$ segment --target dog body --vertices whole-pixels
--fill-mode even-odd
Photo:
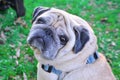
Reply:
[[[93,31],[86,21],[81,18],[74,15],[68,13],[62,10],[57,9],[53,8],[47,8],[39,7],[37,8],[36,8],[33,14],[33,24],[29,35],[27,40],[28,42],[31,46],[34,51],[36,59],[37,59],[39,63],[38,66],[37,80],[115,80],[114,76],[112,73],[111,69],[104,56],[101,54],[97,52],[97,41],[96,36],[95,36]]]
[[[79,62],[81,57],[73,59],[70,60],[72,61],[67,61],[60,64],[59,63],[57,64],[56,62],[56,66],[54,63],[54,66],[58,69],[62,70],[63,71],[63,75],[62,77],[61,75],[62,79],[59,79],[57,75],[53,73],[49,73],[45,71],[41,68],[41,63],[38,64],[38,69],[37,80],[115,80],[115,78],[114,78],[110,68],[107,62],[106,61],[106,60],[103,55],[100,55],[100,58],[93,64],[80,64],[80,62]],[[64,72],[68,72],[69,73],[64,73]]]

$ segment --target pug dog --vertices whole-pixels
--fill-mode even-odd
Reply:
[[[66,12],[67,11],[59,10],[61,9],[42,7],[36,7],[33,13],[32,26],[29,34],[27,40],[28,44],[31,46],[34,51],[34,54],[36,58],[38,61],[38,66],[37,64],[38,69],[37,76],[37,80],[115,80],[115,78],[109,65],[106,60],[106,59],[103,54],[99,53],[97,49],[97,39],[92,29],[88,23],[83,19],[79,17]]]

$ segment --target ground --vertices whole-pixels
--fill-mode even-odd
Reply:
[[[120,0],[24,0],[26,9],[26,15],[27,16],[23,17],[27,24],[27,27],[19,26],[21,25],[16,25],[14,24],[14,20],[16,15],[14,11],[11,9],[5,12],[0,12],[0,80],[36,80],[37,66],[36,68],[37,62],[34,56],[33,52],[29,47],[26,41],[27,36],[31,27],[32,13],[35,7],[40,6],[54,7],[65,10],[68,12],[79,16],[86,20],[91,26],[93,28],[98,39],[98,51],[102,53],[106,56],[111,67],[117,79],[118,80],[120,80],[120,4]]]

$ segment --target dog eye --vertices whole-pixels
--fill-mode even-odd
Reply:
[[[46,21],[42,18],[39,18],[36,23],[39,24],[45,24]]]
[[[62,46],[63,45],[65,45],[67,43],[68,39],[66,36],[62,35],[59,36]]]

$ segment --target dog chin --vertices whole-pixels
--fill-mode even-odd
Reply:
[[[36,48],[32,48],[35,52],[34,53],[41,57],[43,57],[45,59],[50,60],[54,60],[55,59],[57,55],[52,55],[52,53],[48,51],[44,51],[39,48],[40,49]]]
[[[55,59],[56,56],[54,55],[50,55],[52,54],[48,51],[44,51],[41,55],[46,59],[51,60]]]

